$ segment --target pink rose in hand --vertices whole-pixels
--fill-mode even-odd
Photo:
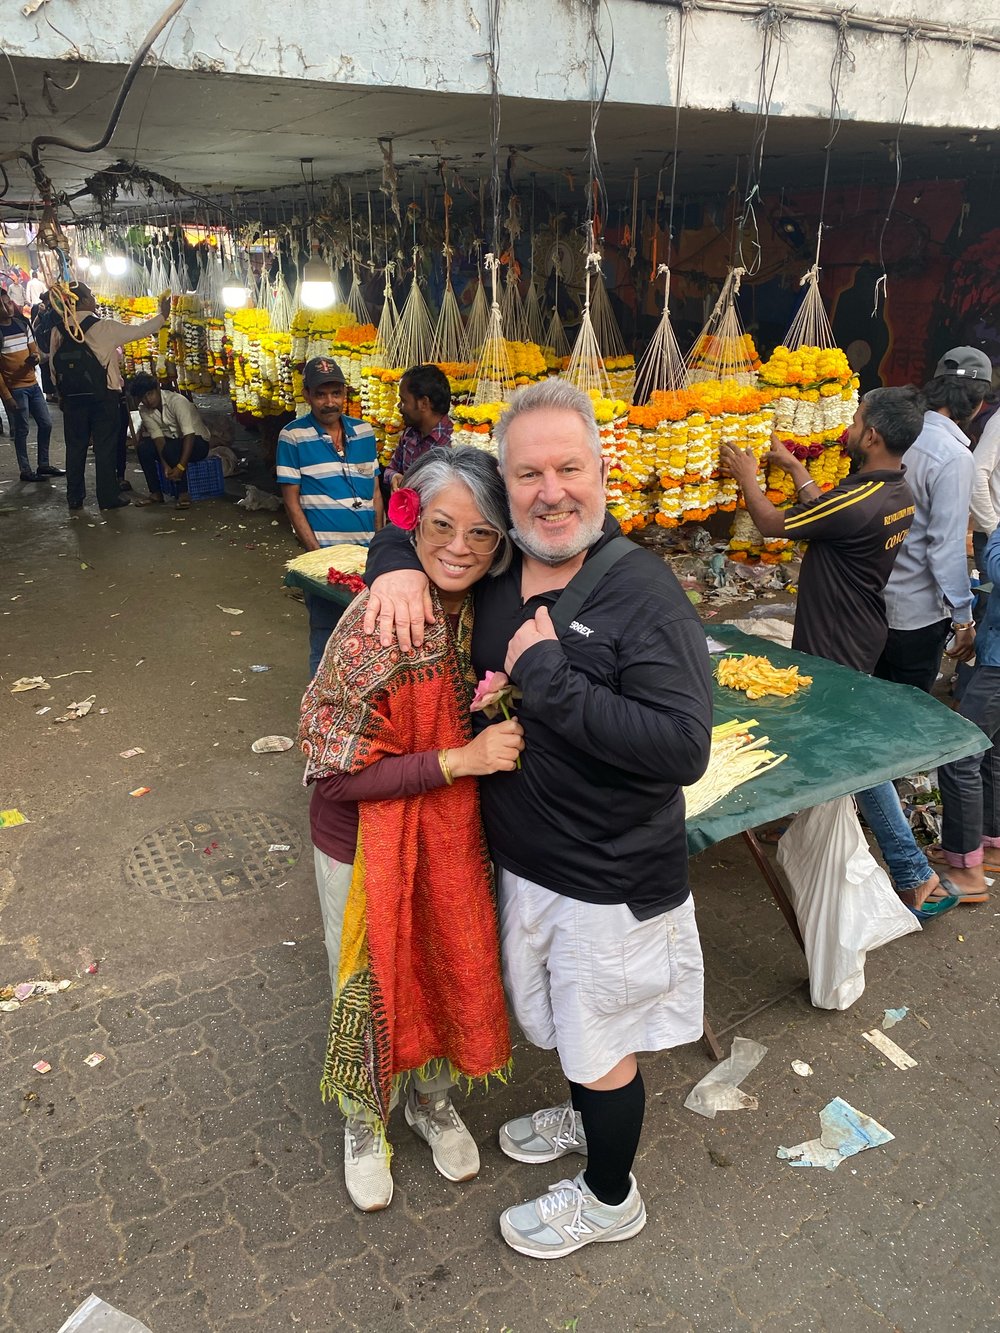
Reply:
[[[420,497],[415,490],[401,486],[391,494],[388,504],[388,517],[393,524],[408,532],[416,528],[420,515]]]
[[[478,684],[470,706],[470,711],[482,711],[491,721],[501,712],[506,720],[510,720],[514,701],[521,698],[521,692],[510,681],[506,673],[487,671],[482,680]],[[522,767],[519,755],[516,761],[517,770]]]

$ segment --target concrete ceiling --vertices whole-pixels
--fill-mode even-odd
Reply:
[[[383,162],[376,139],[391,137],[403,195],[434,176],[439,159],[447,159],[472,186],[489,173],[489,103],[485,97],[356,87],[148,67],[139,72],[110,145],[99,153],[82,154],[59,147],[43,148],[42,160],[57,189],[73,195],[89,175],[123,158],[171,178],[200,195],[226,198],[269,192],[263,199],[302,201],[300,158],[311,158],[317,183],[337,177],[378,186]],[[0,159],[24,149],[37,134],[53,134],[81,144],[97,141],[103,134],[124,70],[97,64],[55,66],[17,58],[10,64],[18,84],[0,106]],[[582,200],[587,178],[589,108],[586,104],[504,100],[502,107],[502,170],[511,144],[520,151],[514,179],[525,182],[533,171],[540,187],[568,202],[570,172],[576,197]],[[603,108],[598,147],[613,204],[628,198],[634,167],[639,166],[642,197],[652,199],[658,170],[669,163],[674,139],[673,111],[614,103]],[[685,110],[680,116],[679,195],[724,195],[731,189],[738,157],[746,158],[753,140],[753,118],[736,112],[710,113]],[[904,127],[901,137],[904,179],[967,178],[992,183],[1000,153],[1000,134]],[[766,128],[762,189],[800,188],[822,181],[827,123],[774,116]],[[831,183],[894,183],[896,125],[842,124],[831,161]],[[32,199],[31,179],[17,162],[8,161],[11,199]],[[82,197],[73,207],[86,216],[92,201]],[[18,215],[0,200],[0,217]],[[139,201],[125,195],[119,203],[133,209]]]

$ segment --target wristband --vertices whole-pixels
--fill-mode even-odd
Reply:
[[[186,464],[178,463],[176,466],[177,470],[183,473],[186,471]]]
[[[446,783],[449,786],[453,785],[455,780],[448,763],[446,749],[441,749],[438,754],[439,764]]]
[[[955,631],[961,631],[971,629],[975,627],[975,621],[971,621],[966,623],[951,622],[951,629]]]
[[[801,491],[809,486],[818,484],[810,477],[807,481],[796,487],[796,494],[798,495]]]

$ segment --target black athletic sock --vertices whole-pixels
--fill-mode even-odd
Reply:
[[[587,1186],[601,1202],[614,1206],[623,1203],[630,1190],[630,1174],[639,1143],[644,1115],[645,1093],[641,1071],[637,1071],[635,1078],[627,1086],[609,1091],[596,1091],[575,1083],[570,1083],[572,1105],[581,1115],[586,1136],[588,1164],[584,1173]]]

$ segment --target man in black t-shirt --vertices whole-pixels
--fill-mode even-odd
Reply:
[[[844,444],[856,470],[824,496],[805,468],[773,437],[768,460],[789,473],[795,482],[799,502],[787,509],[777,509],[760,490],[754,455],[724,444],[719,454],[722,471],[738,480],[750,516],[764,537],[783,537],[810,542],[802,561],[792,648],[871,674],[889,635],[883,591],[914,516],[914,500],[905,478],[903,456],[923,427],[923,403],[915,387],[872,389],[860,403]],[[939,892],[941,881],[914,840],[893,785],[887,782],[856,795],[857,803],[878,842],[896,888],[907,905],[926,916],[925,900]],[[946,895],[932,910],[935,915],[957,901]]]

